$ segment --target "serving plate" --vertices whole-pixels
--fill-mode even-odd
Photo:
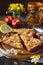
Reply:
[[[23,60],[29,59],[29,58],[32,54],[31,53],[25,54],[16,54],[18,55],[12,54],[8,54],[6,53],[6,49],[8,49],[8,46],[4,45],[0,45],[0,51],[5,55],[12,58]]]
[[[35,55],[35,54],[43,54],[43,49],[38,50],[37,52],[27,52],[26,50],[23,50],[24,53],[22,53],[21,52],[16,55],[15,54],[8,54],[6,53],[6,50],[11,49],[12,47],[8,45],[5,44],[0,44],[0,50],[4,55],[6,55],[7,57],[10,57],[10,58],[20,59],[20,60],[28,60],[32,55]],[[16,49],[16,50],[18,50]],[[22,50],[21,51],[22,51]]]

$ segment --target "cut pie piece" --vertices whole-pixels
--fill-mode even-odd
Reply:
[[[19,29],[12,29],[12,32],[15,32],[19,34],[28,34],[32,35],[36,33],[37,32],[33,29],[21,28]]]
[[[23,49],[23,44],[22,46],[21,40],[18,34],[8,33],[3,36],[2,37],[2,43],[7,44],[15,48],[18,48]]]
[[[30,38],[28,34],[26,35],[21,35],[21,39],[23,40],[24,44],[28,51],[34,51],[32,50],[36,51],[34,50],[41,48],[39,47],[43,46],[42,44],[43,44],[39,39],[31,37]]]

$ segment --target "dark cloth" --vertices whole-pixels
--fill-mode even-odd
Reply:
[[[34,64],[26,61],[13,59],[11,58],[7,58],[3,56],[1,57],[0,58],[0,65],[34,65]],[[39,63],[35,64],[38,65],[43,65],[43,64]]]

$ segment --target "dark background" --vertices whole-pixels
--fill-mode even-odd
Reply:
[[[5,15],[5,13],[7,10],[9,4],[14,2],[15,3],[19,3],[17,2],[24,4],[26,8],[27,3],[31,1],[31,2],[36,1],[34,0],[0,0],[0,15],[4,15],[3,14]],[[36,0],[37,1],[43,2],[43,0]]]

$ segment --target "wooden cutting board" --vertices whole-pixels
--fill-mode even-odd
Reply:
[[[3,45],[0,45],[0,51],[5,55],[12,58],[23,60],[30,59],[28,58],[32,55],[30,53],[26,54],[16,54],[18,55],[11,54],[7,54],[6,51],[9,47],[5,45],[1,46]]]
[[[8,54],[7,55],[6,50],[13,48],[11,46],[4,44],[0,44],[0,51],[5,55],[12,58],[23,60],[28,60],[32,55],[37,54],[42,54],[43,53],[43,49],[40,49],[39,51],[32,53],[25,50],[20,50],[24,52],[24,53],[19,52],[17,55],[13,54]],[[16,48],[16,50],[17,50],[17,49]]]

